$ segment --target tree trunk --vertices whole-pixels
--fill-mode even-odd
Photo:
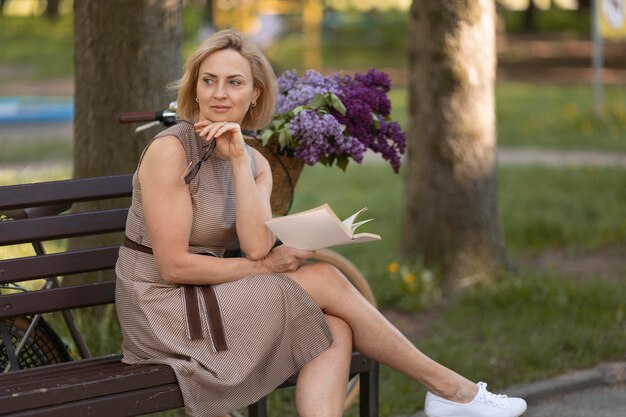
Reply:
[[[137,125],[123,125],[118,122],[119,112],[126,111],[155,110],[166,107],[176,94],[166,92],[165,85],[179,77],[181,70],[181,0],[145,0],[137,1],[115,0],[106,1],[90,0],[75,1],[75,72],[74,177],[79,178],[132,172],[135,168],[147,138],[154,135],[154,130],[142,136],[136,135],[133,130]]]
[[[406,170],[406,198],[403,222],[402,248],[405,255],[422,258],[428,266],[439,268],[443,271],[444,286],[450,289],[457,289],[472,282],[487,279],[506,263],[505,246],[499,223],[495,174],[495,156],[496,146],[494,92],[495,70],[495,9],[493,0],[451,0],[443,2],[426,0],[414,0],[410,12],[409,35],[410,112],[408,134],[409,140]]]
[[[60,0],[47,0],[46,2],[46,6],[44,14],[46,18],[50,19],[54,19],[58,18],[59,14],[59,6]]]
[[[529,4],[523,15],[522,28],[523,32],[527,33],[531,33],[536,31],[537,27],[536,26],[536,20],[538,9],[533,0],[529,0]]]
[[[118,117],[120,112],[127,111],[157,110],[166,107],[176,95],[166,91],[165,85],[181,75],[181,0],[145,0],[137,1],[115,0],[106,1],[90,0],[75,1],[75,86],[74,155],[74,177],[79,178],[130,173],[135,170],[141,151],[157,130],[152,128],[140,135],[133,133],[137,124],[119,124]],[[69,248],[76,249],[90,246],[92,241],[108,244],[121,244],[121,234],[72,240]],[[75,206],[72,210],[77,211],[129,206],[129,201],[86,202]],[[76,281],[99,280],[97,275],[76,277]]]

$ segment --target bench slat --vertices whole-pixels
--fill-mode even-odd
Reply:
[[[89,284],[79,285],[20,293],[3,295],[0,299],[0,318],[29,315],[99,305],[113,303],[115,299],[115,281],[108,281]]]
[[[85,399],[80,401],[55,405],[48,407],[31,409],[15,413],[4,413],[0,412],[0,416],[21,417],[66,417],[70,416],[91,417],[129,417],[183,407],[182,395],[177,383],[126,392],[118,393],[102,397]]]
[[[70,202],[78,202],[123,197],[130,196],[132,192],[132,173],[112,176],[44,182],[0,187],[0,210],[5,210]]]
[[[0,260],[0,284],[4,284],[12,282],[24,281],[35,279],[103,270],[114,268],[119,252],[119,245],[71,252],[65,252],[40,256],[27,257],[5,260]]]
[[[0,222],[0,246],[7,245],[49,240],[112,232],[124,230],[128,211],[127,208],[63,215],[49,217],[8,221]]]
[[[55,406],[9,414],[5,416],[16,417],[66,417],[70,416],[91,417],[130,417],[183,407],[183,398],[177,383],[114,394],[105,397],[91,398],[71,403],[61,404]]]
[[[0,399],[4,395],[7,388],[11,388],[15,384],[19,384],[27,382],[43,381],[50,378],[51,374],[56,375],[70,375],[77,372],[83,372],[88,368],[106,367],[112,364],[115,365],[121,361],[122,355],[118,354],[110,354],[104,356],[76,361],[67,362],[14,371],[7,373],[0,374]]]
[[[30,408],[46,407],[93,398],[110,396],[116,394],[177,383],[176,377],[171,367],[164,365],[127,365],[120,362],[119,361],[92,366],[82,367],[78,370],[72,369],[72,366],[65,366],[58,373],[55,365],[49,366],[47,375],[42,373],[38,374],[38,378],[28,379],[22,379],[19,383],[3,387],[0,393],[0,400],[3,410],[10,411],[17,411],[23,409],[25,403]],[[45,392],[41,391],[45,386]]]

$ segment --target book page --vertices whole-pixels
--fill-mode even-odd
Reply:
[[[313,250],[349,242],[352,236],[350,232],[347,228],[336,216],[328,204],[325,204],[313,209],[291,215],[286,216],[273,219],[266,222],[267,225],[285,245],[300,249],[309,250]]]
[[[347,229],[352,231],[353,232],[359,225],[364,223],[365,222],[361,222],[355,225],[353,225],[354,222],[359,215],[364,212],[368,210],[368,209],[369,208],[365,207],[355,213],[351,216],[341,222],[347,227]]]

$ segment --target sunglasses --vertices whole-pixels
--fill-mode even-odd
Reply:
[[[202,147],[206,149],[202,157],[199,161],[192,165],[191,163],[183,177],[186,184],[188,184],[194,179],[198,172],[200,168],[202,163],[208,160],[212,153],[214,149],[216,144],[216,140],[212,139],[209,143]]]
[[[208,160],[214,150],[217,141],[213,138],[207,145],[203,145],[204,153],[200,160],[194,164],[190,163],[188,167],[183,176],[185,183],[188,184],[194,179],[198,172],[200,168],[202,163]],[[193,126],[194,123],[190,121],[181,119],[177,119],[177,123],[181,122],[190,124]]]

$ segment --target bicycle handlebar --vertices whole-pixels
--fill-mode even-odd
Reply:
[[[163,110],[155,111],[129,112],[124,112],[119,115],[119,123],[150,122],[136,128],[135,131],[138,132],[157,125],[162,125],[168,127],[173,125],[177,122],[176,117],[177,102],[172,102],[169,107]]]
[[[119,123],[132,123],[137,122],[150,121],[163,120],[163,115],[164,111],[147,111],[143,112],[124,112],[119,115]]]

